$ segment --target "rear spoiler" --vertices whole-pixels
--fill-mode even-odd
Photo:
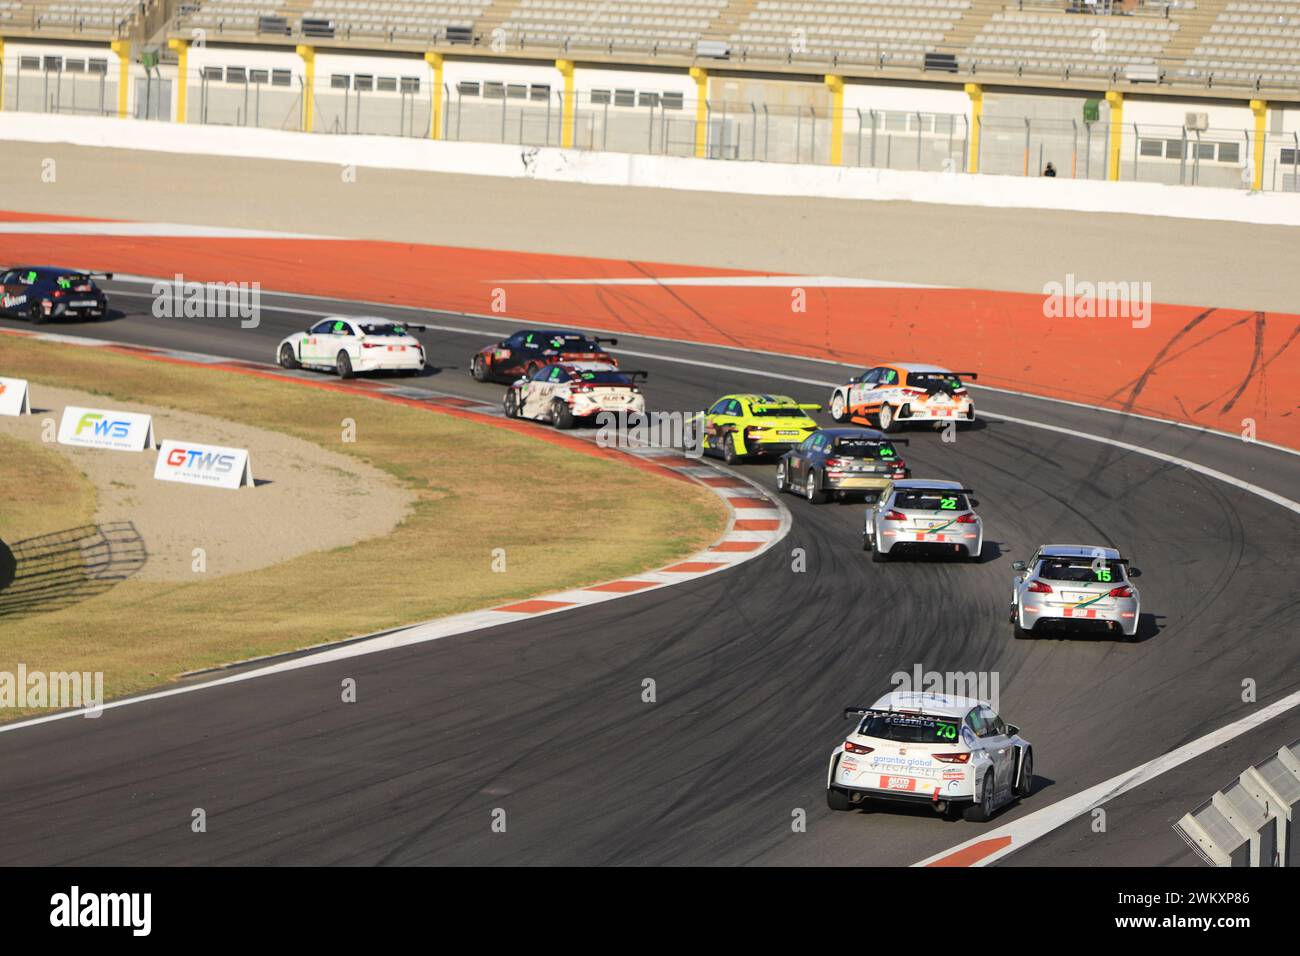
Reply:
[[[419,332],[429,332],[429,326],[422,324],[400,322],[395,320],[394,324],[399,325],[404,329],[413,330]]]
[[[97,279],[112,280],[115,275],[111,272],[85,272],[83,274],[92,279]]]
[[[642,382],[648,379],[649,371],[639,370],[630,370],[618,369],[619,373],[627,375],[631,377],[634,384],[638,382]]]
[[[608,344],[616,347],[618,343],[618,338],[604,337],[596,337],[591,340],[598,344]]]
[[[978,373],[974,372],[959,371],[951,373],[956,376],[973,380],[978,380]]]
[[[876,708],[868,707],[860,707],[845,707],[843,713],[843,718],[847,719],[864,716],[869,713],[873,712]]]

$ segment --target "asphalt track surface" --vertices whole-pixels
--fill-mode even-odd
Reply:
[[[912,431],[905,453],[916,477],[952,477],[977,490],[986,527],[985,556],[978,565],[933,559],[872,565],[860,549],[861,505],[787,500],[795,521],[787,542],[737,569],[670,589],[459,637],[109,711],[97,720],[70,719],[0,734],[0,864],[909,864],[1157,756],[1253,711],[1241,701],[1242,680],[1256,680],[1261,704],[1300,687],[1293,549],[1300,517],[1260,497],[1150,457],[1054,432],[991,419],[947,444],[931,431]],[[825,759],[846,730],[841,708],[869,702],[918,664],[925,670],[996,672],[1002,711],[1035,745],[1036,792],[983,825],[943,821],[928,810],[833,814],[824,803]],[[1046,541],[1117,545],[1144,570],[1142,640],[1134,645],[1101,638],[1012,640],[1007,613],[1012,562]],[[1195,862],[1167,826],[1295,731],[1293,714],[1134,791],[1111,808],[1110,836],[1059,831],[1022,852],[1033,863],[1163,864]],[[700,410],[725,391],[762,389],[825,402],[827,389],[788,378],[833,381],[846,372],[826,363],[623,337],[624,366],[649,370],[648,397],[652,409]],[[1285,496],[1295,490],[1296,456],[1220,436],[1036,399],[979,392],[980,409],[1106,436],[1206,464]],[[264,297],[260,327],[241,331],[235,321],[157,319],[148,314],[148,286],[112,284],[122,316],[100,324],[58,326],[58,331],[269,363],[281,336],[308,326],[317,312],[361,310],[299,297]],[[373,306],[363,311],[469,330],[421,334],[435,368],[415,385],[496,402],[504,387],[473,383],[466,371],[471,352],[511,330],[509,322]],[[342,705],[338,687],[346,676],[357,680],[358,703]],[[763,463],[738,469],[770,486],[773,468]],[[207,811],[207,833],[190,832],[192,811]],[[490,533],[482,547],[509,546],[508,533]],[[656,682],[657,703],[641,701],[645,678]],[[506,833],[491,828],[497,808],[506,810]],[[797,810],[807,811],[806,833],[791,828]],[[795,548],[803,549],[807,570],[793,570]]]

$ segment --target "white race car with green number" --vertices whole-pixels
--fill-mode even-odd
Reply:
[[[426,331],[426,327],[375,317],[328,316],[305,331],[288,336],[279,345],[277,355],[280,366],[289,369],[304,368],[337,372],[341,378],[350,378],[359,373],[389,371],[416,374],[422,371],[426,363],[423,346],[411,333],[415,331]]]

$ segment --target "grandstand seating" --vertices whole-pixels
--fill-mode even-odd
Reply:
[[[1249,82],[1259,78],[1265,83],[1276,83],[1294,86],[1300,83],[1300,0],[1270,0],[1270,2],[1229,2],[1203,35],[1178,73],[1178,77],[1194,82],[1211,78],[1226,82]]]
[[[0,0],[0,23],[18,28],[41,30],[53,29],[68,32],[110,33],[149,4],[136,0],[62,0],[55,2],[39,0]]]
[[[702,36],[727,5],[727,0],[652,0],[645,2],[630,0],[521,0],[502,25],[508,42],[528,46],[547,44],[567,49],[594,48],[616,51],[620,49],[670,51],[691,54]]]
[[[971,0],[0,0],[0,23],[6,31],[112,36],[144,8],[180,11],[170,30],[179,35],[197,27],[219,36],[327,37],[361,47],[377,41],[416,48],[466,42],[549,56],[570,51],[635,63],[665,57],[680,63],[697,59],[753,63],[806,64],[814,70],[836,67],[887,70],[946,69],[970,76],[1009,74],[1050,77],[1157,79],[1189,86],[1225,85],[1300,90],[1300,0]]]
[[[1109,73],[1135,65],[1155,66],[1165,47],[1180,28],[1179,22],[1161,17],[1099,17],[1009,9],[992,15],[967,48],[964,60],[977,68],[1062,74],[1068,68],[1072,74]]]
[[[849,61],[904,63],[921,62],[924,54],[935,49],[971,5],[971,0],[823,0],[817,4],[789,0],[759,0],[729,39],[734,52],[749,58],[785,59],[830,58]]]

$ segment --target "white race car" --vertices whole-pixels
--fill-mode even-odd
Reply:
[[[408,324],[382,318],[331,316],[318,322],[306,331],[290,335],[279,344],[277,356],[279,364],[286,369],[306,368],[337,372],[341,378],[350,378],[359,373],[379,371],[392,371],[418,374],[425,367],[425,355],[422,345],[410,332],[427,330],[425,326]]]
[[[975,418],[974,404],[962,379],[978,377],[974,372],[953,372],[932,364],[893,362],[871,368],[834,389],[828,406],[834,421],[865,424],[889,433],[910,422],[925,422],[937,427],[951,421],[960,427],[967,427]]]
[[[1033,788],[1033,752],[1030,743],[1019,736],[1019,728],[1005,724],[988,703],[969,698],[916,692],[891,692],[868,708],[846,708],[843,716],[858,718],[857,729],[831,754],[827,779],[827,799],[830,810],[843,811],[863,808],[873,800],[926,805],[944,815],[963,807],[965,819],[981,822],[988,819],[999,807],[1030,794]]]
[[[538,370],[529,378],[521,378],[512,383],[504,396],[503,409],[507,417],[518,417],[546,421],[561,429],[573,428],[577,421],[604,412],[629,415],[644,415],[646,404],[637,384],[648,376],[646,372],[621,370],[609,364],[596,362],[569,362],[549,365]]]

